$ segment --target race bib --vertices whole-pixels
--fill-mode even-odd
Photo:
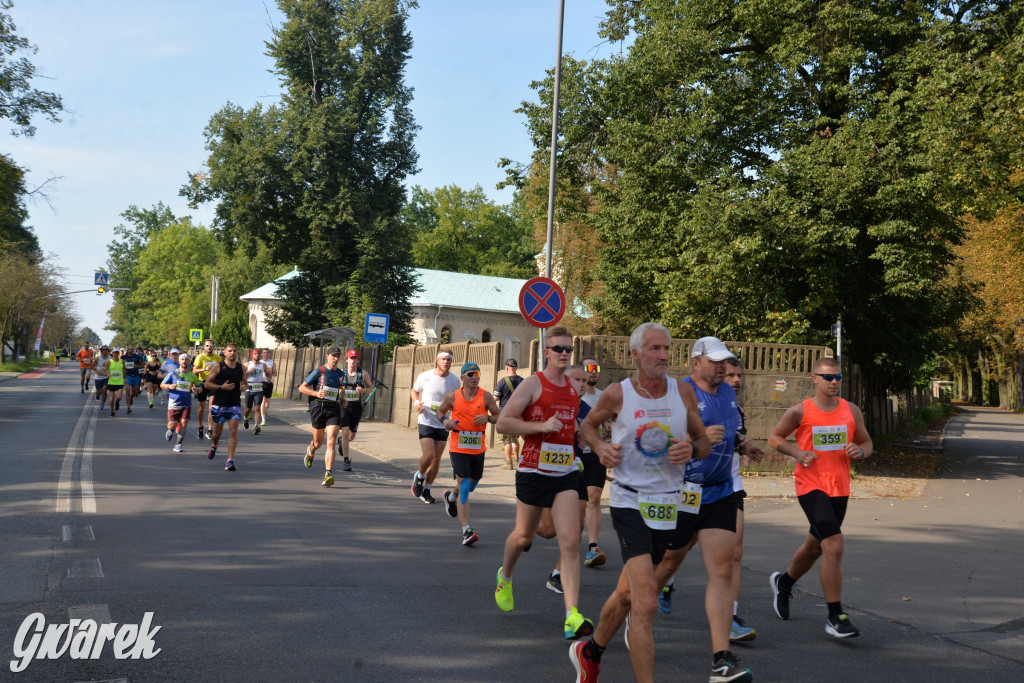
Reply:
[[[359,396],[358,392],[354,389],[346,389],[344,395],[345,399],[349,401],[355,401],[359,400]]]
[[[812,428],[812,448],[816,451],[833,451],[844,450],[848,441],[847,428],[845,425],[837,425],[833,426],[816,426]]]
[[[655,530],[672,530],[676,529],[678,509],[680,498],[679,493],[651,494],[639,493],[638,498],[639,510],[646,526]]]
[[[176,389],[180,391],[187,391],[191,390],[192,383],[187,381],[179,381],[176,385]]]
[[[263,386],[262,382],[255,382],[248,385],[249,391],[258,392],[263,391]]]
[[[557,472],[569,472],[573,470],[574,466],[574,459],[573,446],[570,444],[554,444],[543,442],[539,456],[539,466],[547,470]]]
[[[339,388],[335,387],[323,387],[326,393],[322,400],[327,401],[338,401],[339,395]]]
[[[441,404],[437,402],[432,402],[430,405],[429,409],[431,413],[436,413],[438,408]]]
[[[680,506],[680,510],[687,513],[694,514],[698,513],[701,505],[702,487],[699,483],[684,482],[682,490],[682,497]]]
[[[206,362],[205,364],[205,368],[207,372],[212,371],[212,368],[213,369],[219,365],[217,362]]]
[[[134,369],[135,365],[134,362],[126,361],[124,364],[125,369],[129,370]]]
[[[109,373],[109,380],[116,380],[121,379],[123,373],[119,370],[111,370]]]
[[[458,440],[457,447],[461,449],[472,450],[479,450],[483,445],[483,440],[484,432],[459,431],[458,434]]]

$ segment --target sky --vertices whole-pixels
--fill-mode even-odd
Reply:
[[[213,215],[212,204],[192,210],[177,193],[191,172],[201,171],[206,158],[203,131],[211,116],[229,102],[244,108],[275,102],[281,90],[264,45],[282,18],[273,0],[146,0],[16,0],[10,12],[18,34],[39,48],[30,58],[37,71],[34,87],[61,95],[66,111],[57,125],[37,116],[35,137],[4,137],[6,151],[27,173],[29,189],[47,182],[46,199],[29,203],[30,221],[44,252],[54,256],[70,291],[93,288],[93,273],[106,264],[106,248],[127,207],[151,208],[161,201],[175,213],[209,226]],[[496,164],[503,157],[526,163],[533,152],[523,116],[514,112],[522,101],[535,99],[529,84],[555,65],[559,0],[421,0],[407,24],[414,41],[405,82],[414,89],[413,112],[420,129],[416,139],[420,171],[406,183],[431,189],[452,183],[467,189],[479,184],[494,202],[508,203],[512,190],[495,190],[505,173]],[[607,5],[603,0],[565,0],[563,52],[581,59],[604,58],[621,49],[596,35]],[[82,321],[108,343],[114,333],[104,329],[113,297],[90,292],[73,295]]]

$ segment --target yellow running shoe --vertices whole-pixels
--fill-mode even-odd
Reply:
[[[572,607],[570,615],[566,618],[564,628],[564,639],[573,640],[593,633],[594,627],[593,623],[588,619],[584,618],[578,611],[576,607]]]
[[[511,579],[504,579],[502,576],[503,565],[498,571],[496,577],[495,600],[498,606],[502,611],[509,612],[513,610],[514,604]]]
[[[313,463],[313,453],[307,445],[306,453],[304,457],[304,464],[306,468],[311,468]]]

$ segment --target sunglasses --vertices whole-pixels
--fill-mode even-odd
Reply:
[[[471,372],[464,373],[466,377],[475,378],[481,377],[479,372],[471,371]]]
[[[591,373],[600,373],[600,366],[593,364],[587,364],[583,366],[583,367],[586,372]]]
[[[842,373],[833,374],[829,373],[820,373],[817,375],[827,382],[836,381],[842,381],[843,377]]]
[[[551,350],[559,354],[564,353],[570,353],[573,351],[573,347],[568,345],[555,345],[547,347],[548,350]]]

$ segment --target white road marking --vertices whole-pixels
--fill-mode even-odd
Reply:
[[[111,617],[107,604],[89,604],[85,605],[72,606],[68,608],[68,615],[69,619],[79,619],[81,620],[92,619],[98,624],[114,623]]]
[[[73,559],[72,566],[66,571],[65,578],[104,578],[100,558],[94,557],[74,560]]]
[[[90,417],[83,450],[80,474],[81,489],[83,513],[95,514],[97,510],[94,491],[93,480],[92,456],[96,421],[95,411]]]
[[[83,425],[88,417],[90,408],[94,408],[91,401],[87,401],[83,407],[81,415],[76,424],[64,457],[57,492],[56,513],[69,513],[72,485],[73,468],[77,446]]]

